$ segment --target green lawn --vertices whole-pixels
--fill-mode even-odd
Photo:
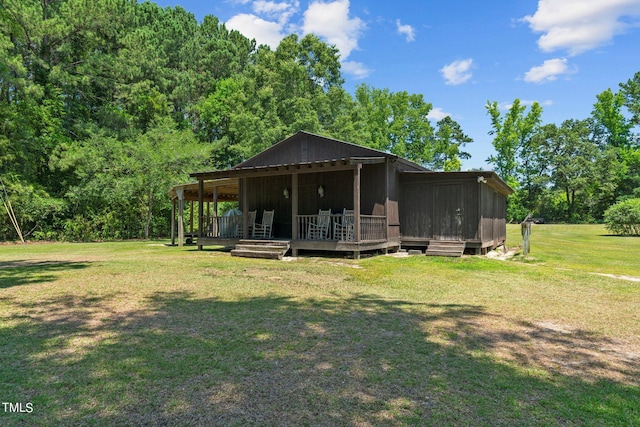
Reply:
[[[0,426],[100,425],[230,425],[325,426],[484,425],[640,425],[640,281],[640,239],[608,236],[601,226],[533,225],[530,255],[503,261],[479,257],[456,259],[378,256],[359,260],[307,257],[287,262],[233,258],[226,252],[169,247],[160,242],[0,245],[0,402],[32,404],[33,412],[16,413],[0,404]],[[509,226],[508,248],[519,245],[519,227]]]

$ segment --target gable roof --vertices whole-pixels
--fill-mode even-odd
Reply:
[[[238,164],[230,169],[243,169],[255,167],[289,164],[303,164],[342,159],[365,158],[390,158],[398,160],[406,164],[410,169],[423,171],[428,170],[421,166],[392,154],[347,142],[303,131],[298,132],[245,161]]]
[[[399,171],[427,171],[429,170],[415,163],[392,154],[377,150],[303,131],[298,132],[245,161],[238,164],[227,170],[190,173],[191,177],[205,180],[227,178],[235,178],[243,176],[255,176],[259,174],[288,173],[294,170],[304,170],[308,172],[323,170],[353,169],[355,164],[363,164],[384,163],[388,158],[397,163]]]

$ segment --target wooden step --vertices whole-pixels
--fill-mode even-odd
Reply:
[[[275,252],[275,251],[246,250],[245,250],[235,249],[230,251],[232,256],[252,258],[275,259],[281,260],[283,257],[282,251]]]
[[[277,259],[282,259],[285,254],[290,248],[290,241],[272,240],[258,240],[242,239],[231,252],[232,256],[256,258]]]
[[[247,239],[241,239],[237,244],[250,245],[261,245],[278,246],[282,247],[286,246],[288,248],[290,245],[290,241],[284,240],[267,240]]]
[[[465,247],[465,242],[457,241],[430,241],[425,253],[426,256],[439,256],[456,257],[460,257],[463,255]]]
[[[286,246],[280,245],[266,245],[241,244],[237,244],[234,249],[243,250],[268,251],[281,251],[290,249]]]

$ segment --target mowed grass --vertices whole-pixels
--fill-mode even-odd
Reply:
[[[0,406],[0,426],[25,425],[292,426],[463,425],[640,425],[640,281],[640,239],[608,236],[601,226],[533,225],[531,255],[503,261],[479,257],[456,259],[377,256],[356,261],[342,258],[302,257],[289,262],[233,258],[226,252],[164,246],[163,242],[0,245],[0,401],[33,405],[33,412],[13,413]],[[519,227],[509,226],[508,248],[520,244]]]

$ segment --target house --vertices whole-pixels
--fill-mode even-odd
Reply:
[[[175,201],[198,200],[198,221],[197,244],[200,250],[205,245],[234,246],[244,237],[255,237],[254,223],[260,225],[263,213],[274,212],[267,242],[284,241],[294,256],[305,250],[351,252],[357,259],[362,251],[395,251],[402,247],[439,248],[439,244],[450,242],[461,252],[466,249],[480,253],[504,243],[506,232],[506,196],[513,191],[493,172],[435,172],[395,155],[322,136],[301,131],[228,170],[192,173],[198,183],[175,186],[170,193]],[[238,200],[238,215],[217,218],[217,202],[223,200]]]

